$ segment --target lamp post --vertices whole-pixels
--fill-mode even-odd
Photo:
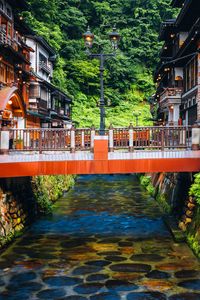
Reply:
[[[136,127],[140,126],[139,125],[139,115],[140,117],[141,113],[136,114],[138,113],[133,113],[133,117],[134,115],[136,119]]]
[[[88,51],[87,52],[90,58],[98,58],[100,61],[100,65],[99,69],[100,73],[100,135],[104,135],[105,133],[105,110],[104,91],[104,81],[103,77],[104,73],[104,63],[106,58],[115,56],[115,51],[116,51],[118,47],[118,43],[120,39],[120,36],[115,27],[114,27],[112,32],[110,33],[109,34],[109,38],[111,42],[112,47],[114,51],[113,53],[107,54],[106,54],[102,52],[98,54],[92,54],[89,49],[92,48],[93,44],[94,37],[95,37],[93,33],[91,33],[89,26],[88,27],[87,31],[83,34],[83,38],[85,43],[85,45]]]

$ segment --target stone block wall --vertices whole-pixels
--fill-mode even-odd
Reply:
[[[23,229],[26,224],[30,223],[35,216],[37,211],[35,199],[33,195],[31,183],[31,178],[27,177],[17,178],[0,179],[0,248],[6,243],[14,236]]]

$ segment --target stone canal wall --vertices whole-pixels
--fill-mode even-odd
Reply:
[[[157,173],[155,174],[146,174],[145,176],[141,176],[140,180],[142,184],[156,199],[160,205],[167,214],[173,215],[179,229],[183,232],[188,243],[198,257],[200,257],[200,174],[184,173]]]
[[[60,196],[61,198],[63,192],[68,190],[72,186],[74,185],[74,177],[70,175],[64,176],[38,176],[33,178],[29,177],[13,178],[0,179],[0,249],[17,235],[21,234],[26,226],[32,223],[38,215],[51,213],[53,209],[53,204]]]
[[[10,241],[16,235],[21,232],[25,225],[32,221],[34,216],[36,215],[37,209],[36,203],[32,192],[31,181],[31,177],[27,177],[23,178],[18,178],[0,179],[0,248]]]

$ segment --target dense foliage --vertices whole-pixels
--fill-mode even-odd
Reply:
[[[192,196],[194,196],[198,204],[200,205],[200,173],[199,173],[194,176],[195,180],[194,178],[194,183],[191,185],[189,193]]]
[[[58,57],[56,67],[54,74],[54,84],[67,92],[74,100],[73,115],[73,119],[79,122],[81,126],[90,126],[93,122],[97,127],[99,123],[99,60],[89,60],[85,52],[84,45],[82,38],[82,33],[86,31],[87,25],[89,24],[96,37],[93,51],[100,52],[103,48],[105,52],[111,53],[110,45],[107,35],[115,23],[121,35],[120,45],[115,58],[108,59],[106,63],[105,80],[105,98],[107,105],[107,123],[111,122],[115,125],[128,125],[130,121],[133,121],[133,112],[141,113],[139,120],[140,124],[147,122],[150,117],[149,108],[147,100],[150,95],[154,92],[154,88],[152,80],[152,71],[158,60],[158,56],[160,45],[157,40],[160,24],[163,19],[171,18],[173,13],[169,5],[171,0],[87,0],[28,0],[30,8],[24,15],[27,21],[37,33],[46,38],[49,42],[58,52]]]

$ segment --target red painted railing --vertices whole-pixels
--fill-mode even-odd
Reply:
[[[55,151],[92,151],[94,146],[94,137],[100,134],[98,130],[86,128],[78,129],[38,129],[32,128],[34,129],[9,129],[9,151]],[[154,126],[150,127],[111,128],[104,133],[108,136],[110,151],[124,149],[128,149],[129,151],[140,150],[162,150],[185,149],[191,148],[191,136],[192,128],[190,127],[179,126],[175,127],[159,127]]]

